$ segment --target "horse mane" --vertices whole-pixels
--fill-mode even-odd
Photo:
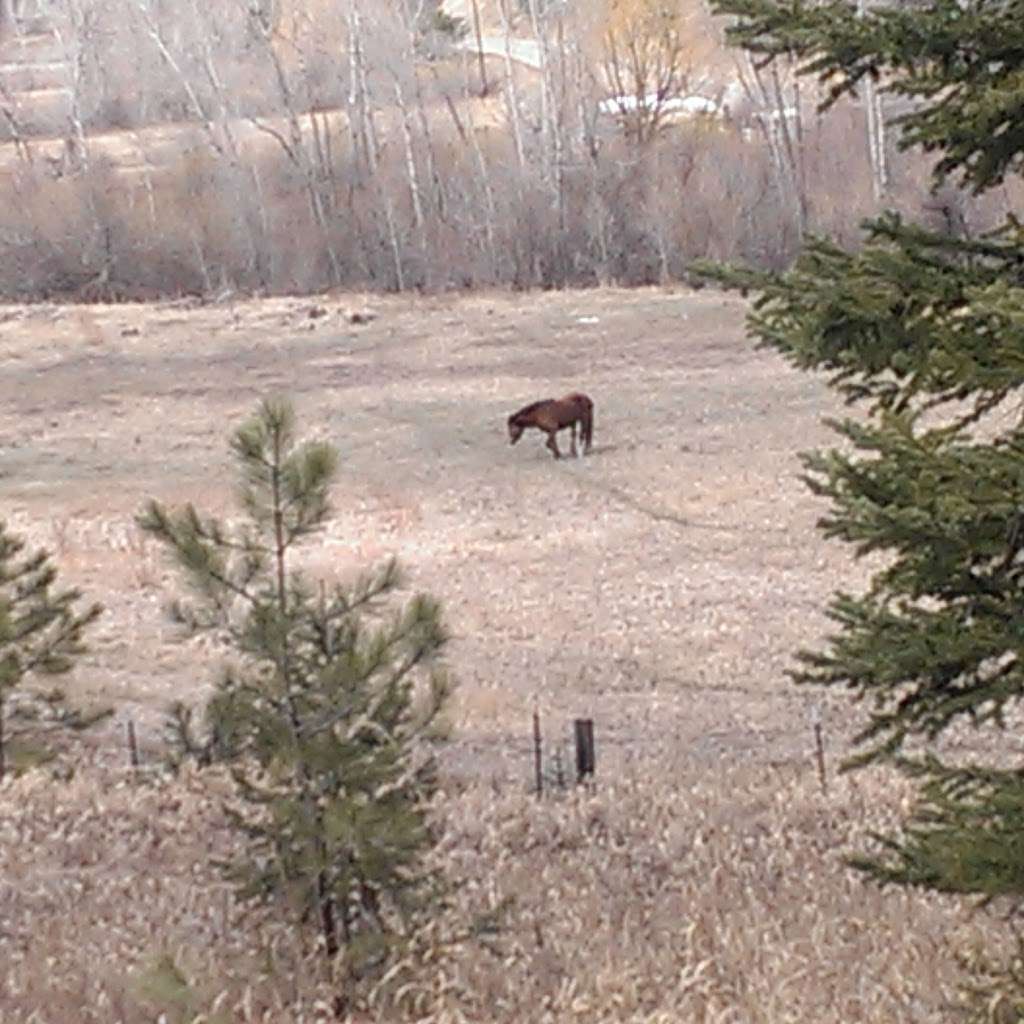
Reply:
[[[551,404],[552,399],[542,399],[531,403],[525,406],[509,417],[509,423],[514,422],[520,418],[536,411],[542,407]]]

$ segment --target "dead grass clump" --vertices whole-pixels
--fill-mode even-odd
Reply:
[[[904,894],[884,895],[841,867],[838,854],[868,827],[885,817],[892,798],[880,779],[858,790],[848,783],[827,804],[815,792],[812,778],[767,777],[743,768],[702,779],[673,771],[659,777],[645,772],[557,801],[538,803],[528,797],[474,791],[461,797],[448,858],[474,880],[466,892],[517,896],[517,911],[502,964],[467,956],[455,970],[461,988],[474,994],[473,1010],[483,1019],[698,1021],[942,1020],[950,983],[934,950],[958,921],[956,905]]]
[[[31,1019],[73,1022],[145,1021],[171,1008],[153,1002],[152,973],[170,958],[193,989],[190,998],[209,1009],[218,1007],[233,1020],[266,1020],[269,1012],[287,1008],[302,1015],[324,994],[290,932],[253,910],[237,908],[211,860],[232,853],[233,839],[218,810],[216,788],[186,773],[176,780],[141,786],[112,773],[86,769],[59,785],[41,771],[10,781],[0,787],[0,908],[6,952],[0,978],[0,1019],[11,1022]]]
[[[958,901],[880,892],[840,865],[839,856],[869,827],[889,824],[901,792],[888,777],[841,783],[825,801],[811,772],[773,771],[739,765],[701,776],[675,759],[657,763],[648,757],[612,780],[539,802],[513,785],[455,784],[439,808],[447,836],[436,857],[457,885],[452,911],[365,1004],[366,1020],[395,1020],[411,1014],[424,1021],[622,1021],[872,1022],[945,1020],[952,987],[946,938],[993,941],[992,922],[966,919]],[[8,955],[0,982],[0,1018],[143,1022],[176,1006],[239,1021],[293,1022],[326,1019],[332,988],[282,915],[236,905],[212,861],[236,851],[218,808],[225,784],[211,773],[140,785],[109,771],[88,768],[60,787],[40,771],[0,786],[0,912]],[[484,930],[484,945],[452,923],[484,919],[510,898],[515,902],[499,931]]]

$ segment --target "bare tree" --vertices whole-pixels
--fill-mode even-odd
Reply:
[[[270,247],[266,244],[268,221],[258,182],[251,167],[247,170],[238,147],[233,121],[213,58],[208,33],[199,32],[204,44],[202,64],[219,106],[217,119],[207,110],[190,75],[186,71],[144,0],[132,0],[135,13],[149,38],[166,64],[172,71],[187,96],[193,114],[200,125],[213,152],[226,163],[236,184],[240,187],[245,180],[251,183],[259,200],[261,224],[257,224],[252,217],[248,202],[243,207],[242,218],[247,245],[249,270],[255,272],[264,288],[269,276],[264,259]],[[201,17],[197,3],[193,0],[193,13],[196,18]]]
[[[83,107],[87,54],[94,49],[93,36],[95,27],[96,13],[94,8],[85,6],[78,0],[67,0],[66,8],[68,19],[66,28],[62,30],[59,19],[53,19],[52,27],[70,72],[70,96],[69,123],[70,131],[66,139],[66,152],[70,166],[65,169],[71,171],[78,169],[87,172],[89,168],[89,150],[83,120]]]
[[[349,51],[349,86],[348,107],[353,146],[357,159],[362,158],[369,175],[376,175],[379,146],[367,81],[364,42],[363,21],[359,0],[349,0],[346,11]]]
[[[520,104],[513,63],[511,47],[511,26],[507,0],[499,0],[499,8],[505,45],[504,51],[505,59],[505,83],[503,91],[513,136],[518,164],[521,169],[526,164],[520,113]]]
[[[471,0],[471,5],[475,37],[477,42],[477,51],[481,84],[481,96],[486,97],[489,92],[489,88],[487,76],[478,0]]]
[[[0,75],[0,116],[7,128],[20,161],[27,165],[31,166],[33,162],[33,157],[29,143],[23,131],[18,100]]]
[[[331,284],[336,285],[341,282],[341,267],[338,255],[333,245],[327,217],[325,195],[322,186],[327,180],[328,169],[323,161],[324,146],[315,144],[318,137],[315,115],[312,111],[308,116],[314,141],[313,149],[320,162],[315,164],[307,148],[299,112],[287,74],[277,51],[272,44],[271,27],[259,13],[247,8],[251,32],[261,43],[265,56],[273,70],[280,103],[284,109],[286,125],[284,132],[269,121],[250,116],[249,120],[257,129],[274,138],[303,181],[312,220],[318,232],[331,269]]]
[[[638,144],[645,144],[657,135],[673,105],[689,88],[691,69],[686,35],[680,12],[657,0],[611,0],[608,6],[606,26],[602,36],[601,69],[605,84],[612,92],[611,101],[617,111],[627,137]]]
[[[808,211],[806,181],[804,162],[803,129],[799,87],[794,83],[789,97],[776,67],[773,63],[769,76],[765,76],[745,50],[737,63],[738,78],[752,106],[757,127],[767,146],[779,195],[792,204],[796,216],[798,235],[802,237],[807,227]]]

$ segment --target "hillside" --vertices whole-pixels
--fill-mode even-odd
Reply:
[[[480,44],[466,22],[432,18],[429,7],[281,5],[276,20],[267,21],[258,7],[141,5],[131,0],[96,0],[83,21],[73,0],[52,0],[46,13],[0,36],[0,187],[11,199],[0,212],[0,295],[19,301],[58,297],[89,301],[248,294],[313,293],[337,287],[381,293],[687,282],[692,261],[705,258],[784,266],[807,231],[827,232],[852,245],[862,218],[885,205],[916,216],[929,206],[927,160],[900,154],[858,97],[819,117],[814,89],[785,75],[765,77],[720,46],[721,26],[682,2],[669,31],[620,17],[612,37],[596,9],[555,6],[536,22],[520,10],[507,37],[495,7],[483,4]],[[1017,200],[1013,190],[979,201],[955,192],[938,201],[973,232],[983,231]],[[650,71],[620,59],[630,46],[650,45]],[[655,72],[669,85],[654,90]]]

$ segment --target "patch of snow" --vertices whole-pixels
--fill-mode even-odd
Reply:
[[[650,110],[658,110],[663,113],[676,113],[686,116],[710,115],[715,116],[720,113],[718,105],[715,101],[703,96],[697,95],[682,97],[675,97],[659,101],[657,94],[647,94],[641,103],[640,97],[633,95],[625,95],[607,98],[599,103],[599,112],[612,115],[631,112],[641,107]]]

